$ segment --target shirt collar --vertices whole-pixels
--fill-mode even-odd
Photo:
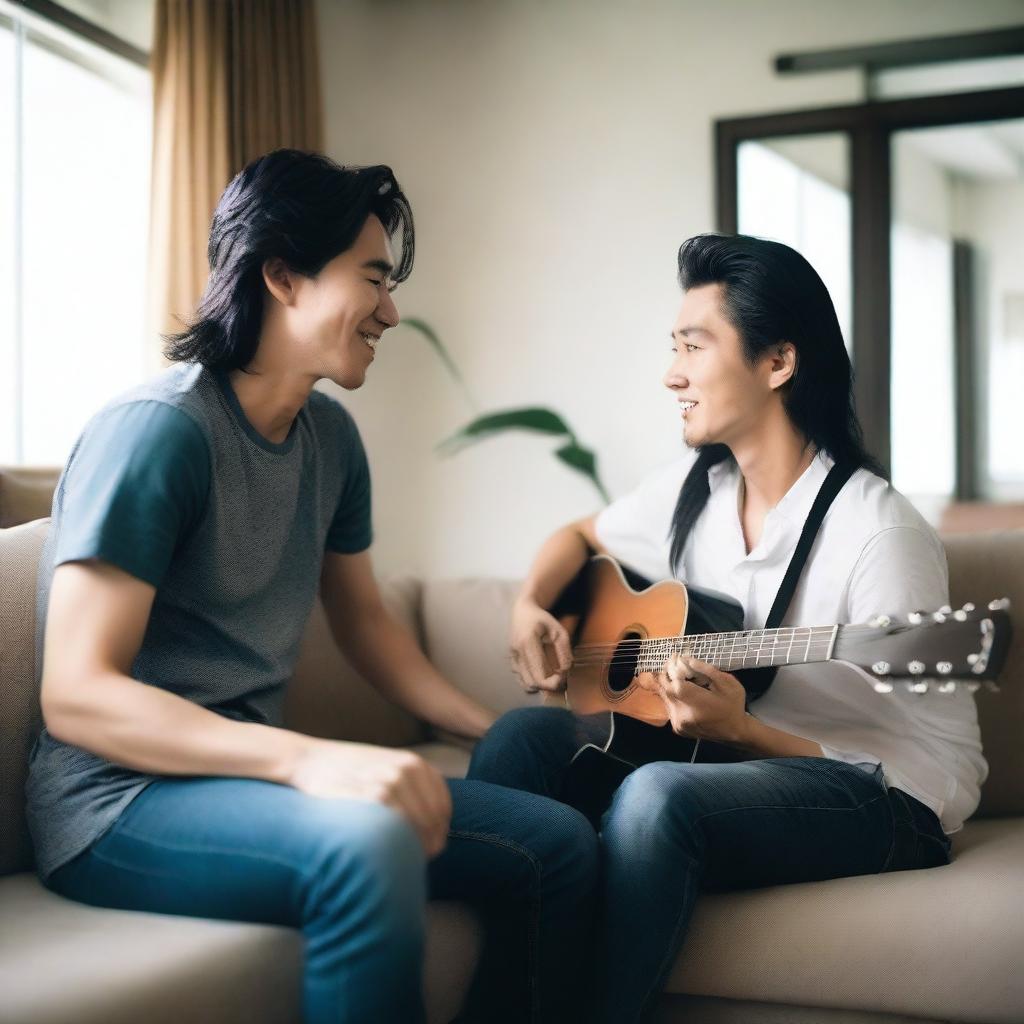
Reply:
[[[800,523],[805,522],[815,498],[834,461],[826,452],[819,451],[808,467],[771,511],[777,516]],[[723,486],[730,484],[739,487],[739,467],[732,458],[727,458],[708,468],[709,490],[713,493]]]

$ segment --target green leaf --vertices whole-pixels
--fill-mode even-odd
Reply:
[[[542,407],[524,407],[485,415],[477,418],[438,445],[441,449],[456,450],[501,432],[516,429],[542,433],[552,435],[572,436],[571,432],[562,418],[550,410]]]
[[[470,393],[460,372],[435,331],[422,319],[414,317],[402,318],[400,323],[422,334],[433,348],[452,378],[457,382],[467,400],[472,408],[477,408],[477,404]]]
[[[557,450],[556,456],[571,467],[593,477],[595,470],[595,457],[591,451],[576,444],[570,443]]]
[[[611,500],[598,476],[596,466],[596,457],[592,451],[575,443],[571,442],[556,450],[555,454],[559,459],[572,468],[584,474],[594,485],[606,503]]]

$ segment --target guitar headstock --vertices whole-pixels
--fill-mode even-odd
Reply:
[[[1012,633],[1008,599],[1002,598],[980,609],[969,603],[955,611],[947,605],[932,613],[914,612],[903,618],[880,615],[867,624],[840,626],[832,656],[836,660],[856,665],[871,674],[878,692],[892,692],[896,680],[904,680],[906,688],[912,692],[924,693],[933,688],[941,692],[951,692],[962,685],[974,693],[983,682],[992,687],[1005,662]]]

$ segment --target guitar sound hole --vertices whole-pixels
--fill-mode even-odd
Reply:
[[[632,683],[636,674],[636,667],[639,649],[637,641],[644,639],[641,633],[631,632],[624,635],[620,640],[616,648],[609,668],[608,685],[610,690],[617,693],[626,690]]]

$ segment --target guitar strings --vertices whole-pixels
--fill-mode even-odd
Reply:
[[[809,636],[812,641],[823,634],[832,635],[835,626],[820,626],[818,627],[782,627],[777,630],[759,630],[659,637],[624,639],[618,642],[609,642],[582,644],[577,645],[573,650],[582,651],[616,649],[624,647],[680,642],[690,640],[695,644],[709,644],[716,645],[725,643],[742,644],[756,644],[772,638],[772,643],[786,643],[797,640],[797,632],[801,633],[799,641],[804,643]],[[875,627],[866,626],[841,626],[845,636],[851,633],[872,633]],[[792,636],[783,636],[783,630],[792,630]]]
[[[677,653],[720,667],[736,662],[742,663],[738,667],[766,667],[773,664],[773,656],[782,656],[782,660],[774,663],[779,665],[826,661],[830,645],[818,643],[808,647],[801,645],[800,650],[791,653],[800,654],[799,658],[790,659],[790,652],[772,651],[756,648],[726,651],[691,651],[685,649]],[[661,652],[642,655],[614,654],[610,657],[593,655],[573,659],[573,666],[600,665],[621,665],[630,664],[639,665],[656,663],[659,669],[669,658],[669,654],[663,657]]]

